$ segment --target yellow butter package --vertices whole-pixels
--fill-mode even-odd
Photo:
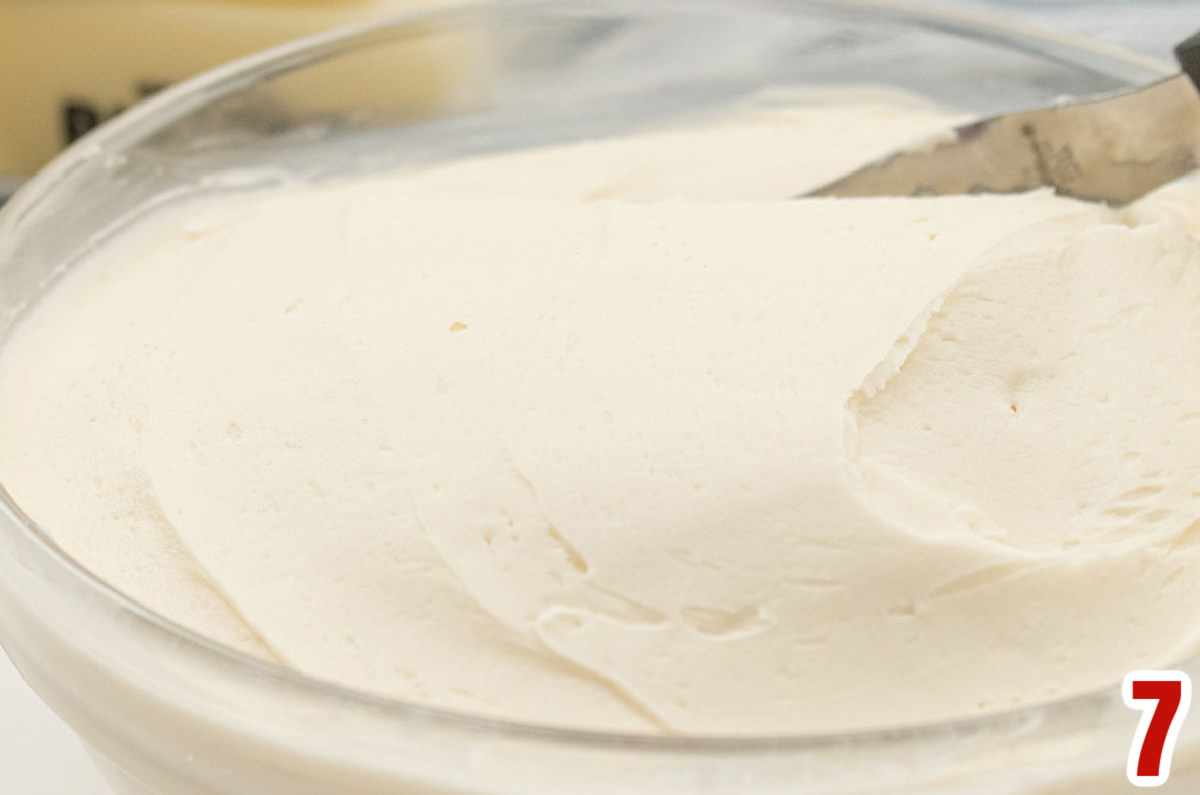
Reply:
[[[343,24],[432,7],[440,0],[0,0],[0,179],[17,180],[29,176],[67,144],[114,115],[165,86],[222,63],[268,47]]]

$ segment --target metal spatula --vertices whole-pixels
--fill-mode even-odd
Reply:
[[[1151,190],[1200,167],[1200,37],[1198,33],[1175,48],[1184,73],[1134,90],[1043,109],[999,116],[969,124],[878,160],[843,178],[811,192],[810,196],[892,196],[1022,192],[1049,185],[1062,195],[1119,205],[1135,200]]]

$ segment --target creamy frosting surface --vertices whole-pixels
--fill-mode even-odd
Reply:
[[[31,315],[0,357],[0,483],[83,564],[168,617],[238,648],[356,688],[494,716],[614,730],[699,734],[841,731],[966,716],[1109,685],[1130,669],[1161,666],[1193,650],[1200,621],[1200,203],[1195,186],[1175,185],[1121,213],[1048,195],[796,200],[791,197],[951,120],[947,114],[880,96],[850,95],[837,102],[751,112],[692,128],[481,158],[426,170],[208,199],[149,214],[88,258]]]

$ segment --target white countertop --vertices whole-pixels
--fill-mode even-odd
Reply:
[[[79,742],[65,725],[42,704],[20,677],[6,656],[0,652],[0,766],[1,790],[7,795],[109,795],[110,791],[102,781]]]
[[[65,725],[36,698],[5,656],[0,653],[0,778],[4,795],[109,795],[109,791],[93,768],[87,754]],[[959,7],[981,6],[1003,9],[1035,24],[1086,35],[1163,59],[1170,58],[1173,43],[1200,29],[1200,5],[1194,0],[926,0],[926,4]]]

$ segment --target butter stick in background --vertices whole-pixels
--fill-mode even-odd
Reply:
[[[303,36],[348,23],[434,6],[439,0],[0,0],[0,180],[27,178],[74,139],[161,88],[232,59]],[[427,68],[413,75],[414,79],[431,79]]]

